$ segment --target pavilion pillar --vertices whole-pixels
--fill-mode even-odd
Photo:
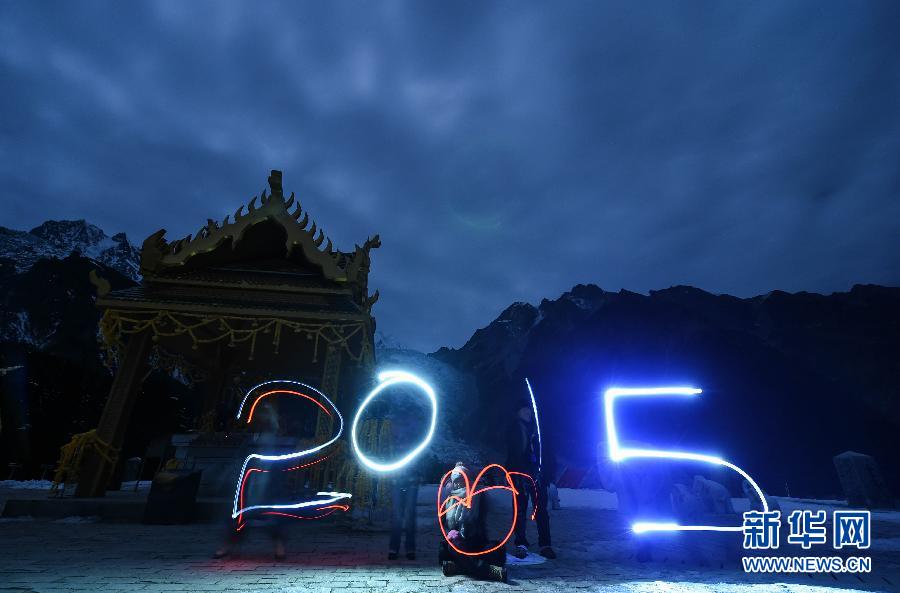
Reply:
[[[342,353],[337,347],[330,345],[327,347],[320,390],[338,407],[338,393]],[[317,442],[324,442],[330,438],[333,428],[333,419],[326,414],[320,411],[318,415],[316,430],[316,436]]]
[[[113,452],[121,449],[132,411],[140,390],[144,375],[151,342],[150,332],[144,331],[131,336],[125,347],[121,362],[114,379],[96,432],[97,438],[108,445]],[[91,448],[84,452],[75,493],[75,497],[90,497],[103,496],[115,467],[114,456],[112,462]]]
[[[338,408],[339,399],[338,394],[342,353],[337,347],[329,345],[326,352],[320,389]],[[334,426],[334,418],[319,410],[316,427],[316,442],[326,442],[331,436]],[[310,475],[312,483],[324,488],[332,476],[328,476],[336,470],[331,462],[315,465]],[[345,424],[345,435],[348,428]]]
[[[209,372],[205,386],[205,392],[200,417],[199,428],[201,432],[214,432],[218,429],[220,405],[222,400],[222,395],[226,381],[226,370],[220,358],[217,363]]]

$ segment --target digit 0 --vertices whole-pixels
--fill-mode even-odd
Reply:
[[[413,374],[402,371],[385,371],[378,375],[379,384],[366,396],[356,412],[351,429],[351,441],[353,449],[357,457],[366,467],[377,472],[388,472],[396,470],[406,465],[416,457],[425,449],[432,439],[436,426],[438,408],[436,395],[432,387],[426,382]],[[365,455],[360,449],[357,435],[360,419],[365,409],[377,396],[390,387],[402,384],[409,384],[419,389],[428,401],[431,409],[430,422],[427,434],[420,443],[405,455],[391,462],[378,462]]]

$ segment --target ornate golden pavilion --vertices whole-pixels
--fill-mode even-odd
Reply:
[[[234,411],[226,407],[229,390],[239,374],[251,381],[292,377],[320,387],[344,411],[354,410],[359,396],[372,380],[374,320],[370,311],[379,294],[368,295],[370,250],[381,246],[377,234],[350,252],[340,252],[294,197],[283,195],[281,172],[273,170],[268,180],[271,192],[254,199],[220,223],[210,220],[193,236],[167,243],[163,229],[145,239],[141,252],[142,285],[112,292],[100,288],[97,305],[102,308],[101,331],[107,350],[118,368],[91,447],[84,450],[75,496],[102,496],[111,477],[146,370],[151,366],[192,372],[201,378],[203,409],[197,429],[211,433],[224,428]],[[348,455],[338,455],[332,464],[323,464],[317,479],[323,482],[347,481]],[[316,436],[331,434],[330,419],[321,413],[316,423]]]

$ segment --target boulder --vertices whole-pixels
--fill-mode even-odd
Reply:
[[[693,494],[699,498],[704,509],[708,512],[719,514],[731,514],[735,513],[732,502],[730,493],[726,487],[716,481],[705,478],[699,475],[695,475],[693,482]]]
[[[833,461],[849,507],[880,508],[894,508],[892,496],[885,480],[876,462],[871,456],[851,451],[847,451],[834,457]]]
[[[745,478],[742,482],[742,490],[744,495],[749,501],[750,510],[761,511],[764,509],[758,493]],[[763,491],[769,511],[780,511],[781,509],[779,502],[764,491]]]

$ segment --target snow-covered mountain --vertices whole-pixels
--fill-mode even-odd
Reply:
[[[135,285],[134,281],[115,269],[73,252],[63,259],[52,257],[39,257],[31,267],[17,273],[4,264],[9,260],[0,260],[0,352],[10,348],[14,350],[21,348],[72,357],[98,358],[97,332],[100,312],[95,305],[96,287],[91,284],[89,274],[94,271],[109,282],[114,290]]]
[[[27,232],[0,227],[0,342],[21,345],[34,349],[72,355],[84,350],[85,342],[92,345],[87,351],[95,355],[96,326],[99,313],[94,306],[95,287],[90,284],[88,276],[93,269],[119,289],[140,280],[139,265],[139,250],[129,242],[124,232],[108,237],[102,229],[83,220],[67,221],[49,220]]]
[[[9,260],[5,264],[13,267],[15,272],[19,273],[29,270],[40,258],[50,258],[63,259],[74,252],[116,270],[135,281],[140,280],[139,265],[139,249],[130,243],[124,233],[119,233],[109,237],[99,228],[83,220],[67,221],[56,221],[50,220],[28,231],[15,230],[0,226],[0,260]]]

